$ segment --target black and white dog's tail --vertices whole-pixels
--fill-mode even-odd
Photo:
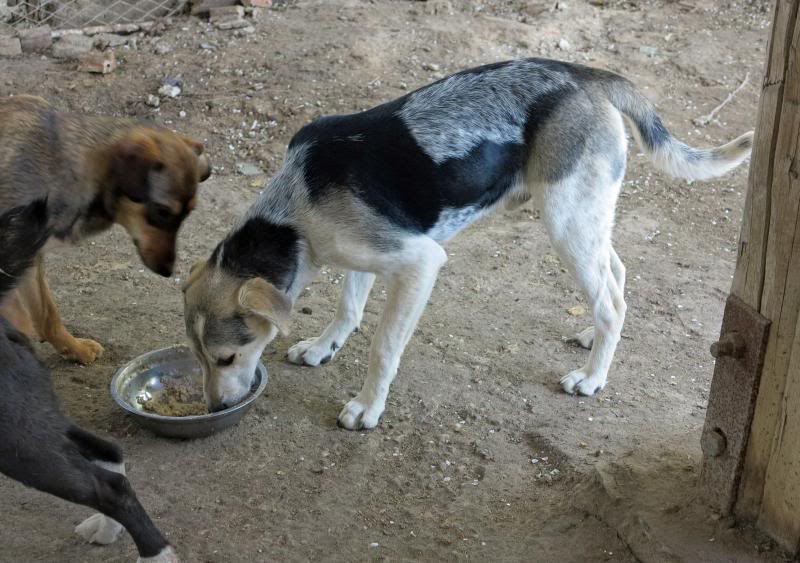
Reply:
[[[47,200],[41,199],[26,205],[13,208],[0,215],[0,299],[17,285],[20,279],[32,265],[37,254],[47,241],[49,234],[47,223]]]
[[[666,128],[649,100],[637,90],[631,82],[624,78],[611,73],[602,73],[603,77],[600,82],[609,100],[633,125],[632,130],[637,142],[658,169],[677,177],[689,180],[701,180],[723,175],[737,166],[751,154],[753,141],[753,131],[746,133],[732,141],[716,148],[702,149],[693,148],[673,137]]]

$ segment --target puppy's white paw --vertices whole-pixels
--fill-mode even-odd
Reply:
[[[564,391],[570,394],[575,393],[586,396],[591,396],[602,390],[606,386],[607,376],[596,374],[589,377],[584,370],[576,370],[562,378],[560,382]]]
[[[595,334],[595,326],[590,326],[578,333],[569,340],[576,343],[583,348],[587,349],[591,349],[593,345]]]
[[[171,546],[167,546],[158,554],[152,557],[140,557],[137,559],[137,563],[180,563],[179,558]]]
[[[288,352],[288,359],[291,363],[313,367],[328,363],[333,357],[338,347],[335,343],[322,342],[322,338],[315,338],[301,341],[291,347]]]
[[[376,427],[383,412],[385,407],[383,403],[376,401],[367,401],[361,398],[360,394],[348,402],[338,416],[338,423],[341,427],[352,430],[370,429]]]
[[[97,544],[105,545],[113,543],[120,535],[124,527],[114,520],[102,514],[98,513],[86,519],[75,528],[75,532],[89,542]]]

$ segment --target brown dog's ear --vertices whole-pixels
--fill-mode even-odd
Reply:
[[[288,297],[272,284],[261,278],[252,278],[241,285],[238,292],[238,300],[240,307],[246,312],[264,318],[276,326],[284,337],[289,333],[288,325],[291,312],[292,304]]]
[[[202,143],[191,138],[182,135],[178,135],[181,140],[197,155],[201,155],[205,153],[204,146]]]
[[[185,293],[188,288],[196,281],[200,274],[202,269],[207,263],[207,261],[203,259],[198,259],[190,268],[188,277],[182,286],[182,292]]]
[[[133,136],[122,140],[116,144],[113,150],[112,169],[114,180],[122,193],[134,202],[141,203],[148,199],[150,187],[149,182],[149,172],[162,170],[164,166],[159,157],[160,152],[156,144],[146,136]]]
[[[195,154],[198,158],[198,173],[199,181],[202,182],[206,180],[210,177],[212,170],[211,164],[203,144],[195,140],[179,134],[179,137]]]

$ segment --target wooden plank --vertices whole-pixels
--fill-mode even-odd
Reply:
[[[768,247],[763,306],[776,312],[772,329],[775,333],[775,353],[771,364],[766,364],[762,376],[762,384],[777,391],[772,399],[782,399],[770,409],[775,422],[758,525],[794,552],[800,544],[800,423],[800,334],[797,329],[800,318],[800,57],[794,56],[790,62],[785,81],[782,112],[774,163],[773,208]],[[795,20],[791,49],[796,54],[800,48],[800,20]]]
[[[733,291],[748,303],[758,302],[761,314],[773,322],[770,334],[758,397],[745,459],[740,490],[735,511],[738,515],[753,519],[760,517],[766,475],[781,413],[787,373],[797,320],[797,307],[788,305],[794,297],[794,285],[797,275],[789,276],[789,260],[795,240],[798,197],[791,198],[793,193],[790,175],[793,156],[791,134],[797,123],[786,123],[791,118],[798,120],[796,101],[785,100],[787,94],[795,97],[799,79],[796,59],[791,68],[794,85],[787,79],[791,58],[797,54],[792,49],[792,40],[797,40],[797,17],[800,0],[777,0],[769,53],[769,59],[759,122],[773,123],[773,133],[769,134],[760,126],[761,135],[754,150],[753,169],[751,176],[751,194],[748,203],[754,204],[748,222],[750,239],[740,266],[744,273],[737,271]],[[754,298],[759,282],[762,286],[760,298]]]
[[[800,551],[800,414],[797,407],[800,403],[800,318],[795,330],[795,338],[791,353],[790,371],[782,403],[782,417],[776,433],[775,449],[772,453],[765,479],[764,493],[758,525],[781,543],[784,548],[796,554]]]
[[[740,235],[737,264],[731,292],[756,309],[760,311],[766,253],[766,245],[770,213],[770,188],[772,180],[772,163],[779,122],[785,72],[788,62],[787,42],[791,34],[787,29],[797,13],[797,0],[778,0],[773,10],[773,31],[767,49],[767,65],[759,105],[755,140],[751,162],[743,223]]]

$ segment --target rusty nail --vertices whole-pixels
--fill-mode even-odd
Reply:
[[[718,457],[724,453],[727,446],[727,440],[720,429],[716,429],[709,432],[704,433],[701,438],[701,449],[707,457]]]
[[[711,355],[715,358],[725,357],[740,358],[744,355],[746,345],[742,337],[737,332],[734,331],[723,334],[718,341],[711,345],[710,350]]]

